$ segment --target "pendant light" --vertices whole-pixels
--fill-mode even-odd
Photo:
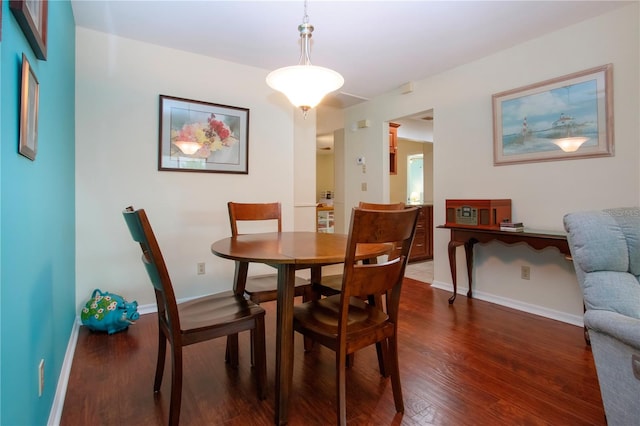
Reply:
[[[343,77],[337,72],[327,68],[311,65],[310,56],[310,41],[314,28],[309,22],[307,11],[307,0],[305,0],[303,23],[298,26],[301,40],[301,52],[299,65],[285,67],[272,71],[265,80],[270,87],[285,94],[293,105],[300,108],[306,117],[308,110],[318,105],[325,95],[340,88],[344,83]]]

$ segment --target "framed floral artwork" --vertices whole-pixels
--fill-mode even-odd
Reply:
[[[248,174],[249,109],[160,95],[160,125],[158,170],[174,171],[225,173]]]
[[[24,156],[34,161],[37,153],[38,137],[38,121],[39,99],[39,82],[24,52],[22,57],[21,90],[20,125],[19,148],[19,153]]]
[[[27,39],[31,46],[36,57],[41,60],[46,60],[47,52],[48,7],[48,0],[10,0],[10,8]]]
[[[505,165],[519,163],[562,160],[613,155],[613,112],[612,65],[608,64],[493,95],[494,165]]]

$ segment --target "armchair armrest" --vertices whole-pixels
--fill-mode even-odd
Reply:
[[[640,351],[640,319],[629,317],[615,312],[602,310],[587,310],[584,316],[584,322],[586,327],[608,335],[630,346],[636,350]]]

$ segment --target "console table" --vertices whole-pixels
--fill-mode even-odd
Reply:
[[[541,250],[548,247],[555,247],[570,260],[571,255],[565,234],[541,231],[527,230],[523,232],[514,232],[502,231],[494,229],[483,229],[443,225],[437,227],[451,230],[451,237],[448,246],[448,253],[453,285],[453,294],[449,299],[449,304],[453,303],[456,297],[457,293],[456,252],[457,247],[464,245],[465,250],[469,289],[467,293],[467,297],[472,298],[473,246],[477,243],[485,243],[496,240],[508,244],[525,243],[537,250]]]

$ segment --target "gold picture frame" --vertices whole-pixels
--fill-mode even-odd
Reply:
[[[614,150],[613,123],[613,64],[608,64],[492,95],[493,97],[494,166],[521,163],[562,160],[605,156],[613,156]]]
[[[33,161],[35,161],[38,143],[38,123],[39,101],[39,82],[24,52],[22,58],[21,91],[20,124],[19,149],[19,153]]]

